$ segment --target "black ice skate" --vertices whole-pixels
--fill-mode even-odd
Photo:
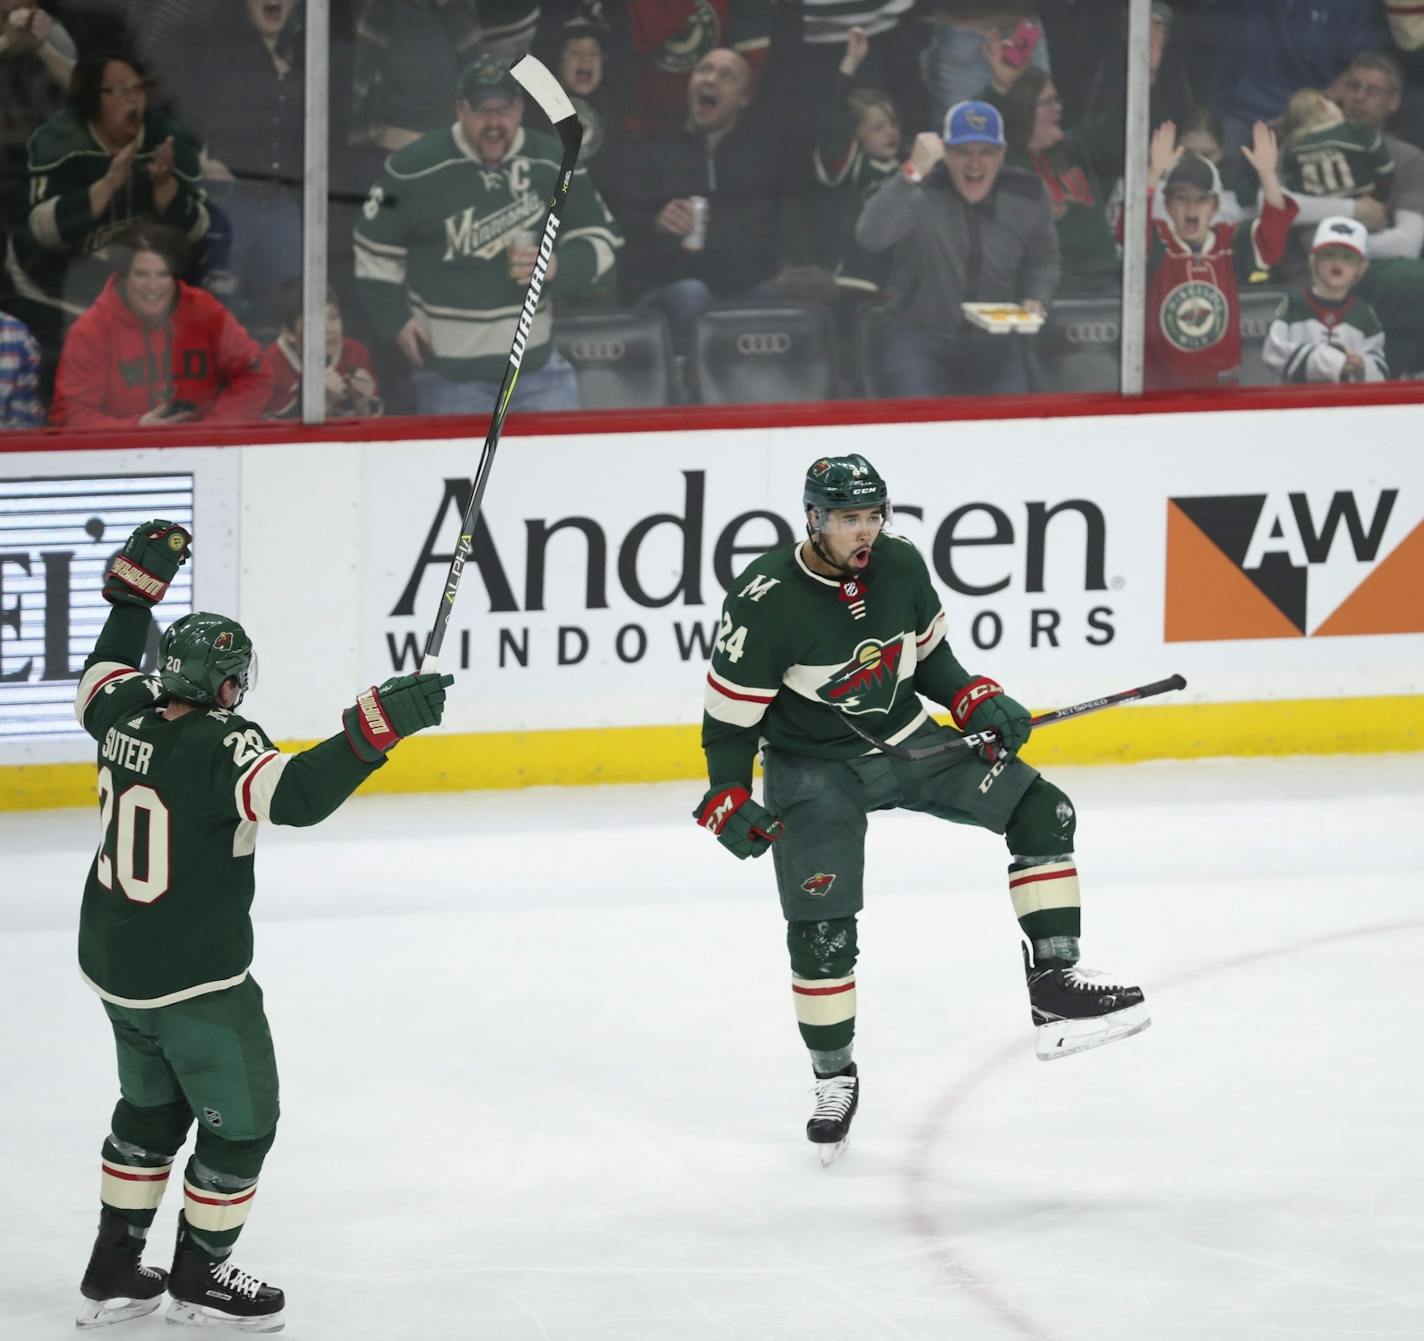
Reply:
[[[97,1236],[80,1288],[83,1301],[76,1315],[76,1326],[83,1329],[108,1325],[153,1312],[159,1307],[167,1278],[165,1271],[143,1266],[140,1261],[141,1252],[124,1243],[129,1225],[120,1215],[106,1207],[102,1210]]]
[[[822,1167],[830,1165],[845,1148],[851,1123],[858,1105],[859,1084],[856,1063],[851,1063],[841,1071],[826,1077],[818,1076],[815,1083],[816,1105],[806,1129],[808,1140],[817,1145]]]
[[[249,1332],[266,1333],[280,1331],[284,1326],[284,1293],[238,1268],[229,1260],[219,1263],[210,1262],[191,1244],[189,1228],[180,1213],[177,1246],[168,1288],[173,1300],[165,1316],[168,1322],[194,1325],[227,1327]]]
[[[1087,1050],[1139,1033],[1151,1024],[1141,988],[1115,983],[1104,974],[1081,968],[1061,960],[1045,959],[1033,965],[1027,944],[1022,947],[1033,1022],[1037,1029],[1036,1054],[1040,1060],[1051,1060]]]

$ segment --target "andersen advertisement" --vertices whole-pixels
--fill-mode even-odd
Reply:
[[[464,730],[677,723],[696,719],[703,671],[724,590],[756,553],[802,536],[801,476],[820,451],[863,450],[889,480],[896,528],[920,547],[945,602],[952,646],[969,667],[992,673],[1036,703],[1066,702],[1182,671],[1198,702],[1359,694],[1366,666],[1375,694],[1417,693],[1424,636],[1424,497],[1420,468],[1404,452],[1312,453],[1272,448],[1245,416],[1212,416],[1215,438],[1124,470],[1121,434],[1128,421],[901,426],[877,435],[827,430],[636,436],[619,440],[616,450],[575,439],[524,440],[500,458],[466,565],[441,662],[468,686],[451,713]],[[400,477],[386,484],[382,508],[365,510],[360,641],[366,661],[413,669],[440,597],[471,485],[467,471],[478,447],[407,443]],[[391,517],[407,518],[400,544],[392,544]],[[1154,422],[1159,440],[1181,426]]]
[[[1037,707],[1071,703],[1181,672],[1190,685],[1172,704],[1227,704],[1424,694],[1424,463],[1414,446],[1412,406],[1276,412],[545,437],[509,436],[501,445],[440,660],[456,677],[441,734],[694,726],[700,719],[706,662],[725,589],[758,552],[802,536],[801,481],[821,455],[862,451],[889,480],[895,528],[919,546],[945,604],[951,644],[962,661]],[[7,536],[0,550],[0,764],[82,760],[88,747],[66,724],[67,698],[100,616],[99,573],[132,509],[160,486],[166,510],[191,508],[196,535],[192,587],[174,589],[181,605],[234,611],[254,636],[262,667],[251,710],[276,737],[312,740],[330,734],[354,691],[418,664],[457,543],[480,445],[477,439],[0,454]]]

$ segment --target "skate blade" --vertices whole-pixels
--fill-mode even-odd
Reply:
[[[93,1301],[83,1297],[75,1319],[75,1326],[80,1329],[89,1329],[107,1326],[157,1311],[163,1301],[163,1295],[148,1299],[123,1299],[104,1301]]]
[[[1039,1060],[1050,1061],[1096,1048],[1137,1034],[1148,1028],[1151,1022],[1146,1004],[1142,1003],[1108,1015],[1089,1019],[1056,1021],[1037,1027],[1036,1054]]]
[[[273,1333],[281,1330],[285,1327],[284,1311],[266,1315],[238,1318],[204,1306],[193,1304],[174,1298],[165,1315],[166,1322],[174,1324],[225,1329],[235,1332],[250,1333]]]
[[[817,1151],[821,1167],[826,1168],[833,1164],[846,1149],[848,1142],[848,1138],[837,1142],[817,1144]]]

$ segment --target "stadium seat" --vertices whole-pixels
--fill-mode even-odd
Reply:
[[[1053,302],[1048,320],[1037,335],[1029,337],[1004,336],[999,338],[1025,338],[1033,341],[1033,351],[1044,384],[1036,389],[1052,392],[1115,392],[1120,388],[1121,300],[1115,297],[1066,299]]]
[[[1267,290],[1247,288],[1240,292],[1240,318],[1242,349],[1240,384],[1246,386],[1279,385],[1280,374],[1266,365],[1264,359],[1264,344],[1270,323],[1285,293],[1274,289]]]
[[[657,311],[611,311],[607,313],[557,317],[552,334],[557,348],[575,369],[582,409],[626,409],[665,406],[679,402],[670,333],[666,317]]]
[[[784,306],[712,308],[698,317],[693,330],[690,366],[700,400],[707,404],[752,404],[834,399],[837,388],[830,317],[824,308]]]

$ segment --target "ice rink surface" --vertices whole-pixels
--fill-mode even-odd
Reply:
[[[288,1291],[288,1337],[309,1341],[477,1338],[483,1341],[896,1341],[902,1337],[967,1341],[1261,1341],[1424,1336],[1424,1073],[1415,1018],[1424,961],[1424,757],[1219,762],[1055,771],[1078,806],[1087,963],[1143,983],[1155,1018],[1149,1032],[1099,1051],[1047,1064],[1036,1061],[999,838],[899,812],[872,820],[859,982],[862,1100],[848,1152],[824,1172],[803,1137],[811,1079],[795,1028],[770,863],[738,863],[689,822],[696,784],[356,800],[315,831],[266,830],[258,846],[257,961],[282,1068],[284,1115],[236,1261]],[[98,1149],[116,1093],[106,1019],[74,968],[74,923],[98,818],[91,814],[0,815],[0,983],[4,983],[0,1339],[67,1338],[97,1213]],[[98,1333],[115,1341],[180,1334],[158,1315]],[[160,1210],[149,1261],[168,1264],[177,1187]]]

